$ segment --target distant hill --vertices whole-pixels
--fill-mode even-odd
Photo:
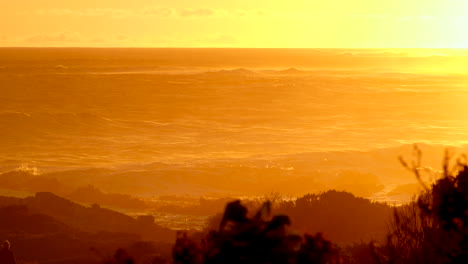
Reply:
[[[92,181],[99,182],[101,178],[111,175],[112,170],[102,169],[89,169],[87,170],[75,170],[46,173],[38,175],[33,174],[31,171],[15,170],[3,173],[0,173],[0,187],[9,190],[28,193],[47,192],[51,192],[76,202],[88,204],[97,203],[106,207],[137,210],[148,209],[151,205],[131,195],[105,192],[91,184],[87,183]]]
[[[256,72],[243,68],[236,68],[238,69],[225,70],[221,70],[213,72],[208,72],[214,74],[232,75],[253,75],[257,74]]]
[[[13,233],[41,234],[56,233],[72,233],[72,228],[55,219],[54,218],[44,214],[35,213],[30,210],[24,205],[13,205],[0,208],[0,233],[4,234]]]
[[[154,224],[154,219],[142,217],[137,219],[118,212],[102,208],[96,203],[89,207],[83,206],[49,192],[39,192],[33,197],[29,197],[22,199],[14,198],[0,197],[0,204],[23,206],[31,212],[46,215],[81,231],[88,232],[98,232],[102,231],[109,232],[118,232],[135,234],[147,239],[158,241],[172,241],[174,233],[170,230]]]
[[[127,215],[103,208],[96,204],[89,207],[83,206],[49,192],[41,192],[25,199],[0,196],[0,237],[11,241],[13,249],[19,260],[31,262],[36,260],[40,263],[89,263],[100,263],[104,257],[121,247],[127,248],[142,240],[168,244],[174,240],[175,232],[159,226],[154,223],[154,218],[150,216],[143,216],[136,219]]]
[[[289,68],[289,69],[278,71],[279,74],[293,75],[296,74],[306,74],[307,72],[299,70],[295,68]]]

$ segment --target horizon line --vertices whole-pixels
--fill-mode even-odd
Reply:
[[[388,47],[375,47],[371,48],[367,47],[358,47],[360,48],[352,47],[153,47],[149,46],[135,47],[127,46],[123,47],[113,46],[108,46],[104,47],[100,46],[0,46],[0,49],[11,49],[15,48],[22,49],[39,49],[43,48],[52,49],[50,48],[59,49],[66,49],[70,48],[81,49],[305,49],[330,49],[328,50],[337,49],[359,50],[372,49],[383,49],[402,50],[415,49],[438,50],[468,50],[468,47],[460,48],[434,47],[436,48],[426,47],[400,47],[396,48]]]

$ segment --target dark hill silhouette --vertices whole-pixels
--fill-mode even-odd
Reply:
[[[4,197],[0,197],[0,202],[4,205],[22,205],[31,212],[38,213],[49,216],[72,227],[80,230],[84,232],[90,232],[92,233],[101,231],[112,232],[118,232],[136,234],[143,238],[158,241],[171,241],[176,233],[166,228],[161,227],[155,224],[152,218],[148,221],[148,217],[142,217],[137,219],[118,212],[103,208],[96,204],[89,207],[77,204],[71,201],[48,192],[39,192],[33,197],[27,197],[23,199],[13,199]]]
[[[350,193],[332,190],[318,194],[309,194],[301,197],[293,201],[287,201],[281,202],[278,206],[278,212],[286,214],[290,216],[295,228],[310,233],[321,232],[335,243],[348,243],[360,241],[381,240],[385,237],[386,231],[386,223],[392,212],[392,207],[381,203],[374,203],[367,199],[356,197]]]
[[[0,208],[0,233],[16,232],[32,234],[62,233],[71,233],[72,229],[61,222],[58,221],[52,217],[42,214],[34,213],[28,210],[27,206],[21,205],[13,205],[9,206]]]
[[[166,228],[163,228],[155,224],[147,221],[142,221],[118,212],[103,208],[96,204],[92,205],[91,207],[87,207],[74,203],[69,200],[62,198],[51,193],[44,192],[42,193],[37,193],[35,197],[29,197],[24,199],[26,205],[33,210],[49,215],[59,220],[70,224],[75,227],[87,232],[107,231],[112,232],[134,233],[139,235],[143,238],[159,241],[170,241],[173,237],[173,232]]]
[[[342,191],[332,190],[317,194],[308,194],[293,200],[277,200],[273,202],[273,212],[290,216],[293,228],[308,233],[314,233],[321,232],[328,238],[335,243],[345,246],[349,246],[350,244],[363,242],[367,243],[374,240],[381,241],[385,240],[387,229],[387,224],[393,211],[393,207],[384,203],[372,202],[368,199],[357,197],[350,193]],[[204,232],[206,233],[217,228],[221,220],[221,215],[219,214],[211,218]],[[249,206],[257,206],[255,202]]]
[[[13,197],[0,196],[0,208],[14,205],[19,205],[21,204],[23,199],[19,198]]]
[[[161,247],[166,247],[166,252],[169,252],[169,242],[173,242],[176,234],[172,231],[154,224],[154,218],[150,216],[144,216],[135,218],[107,209],[100,208],[98,204],[88,207],[77,204],[51,193],[43,192],[37,194],[33,197],[22,198],[0,197],[0,237],[9,239],[11,241],[18,259],[26,262],[53,263],[101,263],[102,258],[110,254],[117,248],[123,247],[131,249],[137,247],[132,245],[144,239],[148,241],[152,252],[133,250],[138,256],[144,254],[156,255]],[[155,247],[154,242],[160,246]]]
[[[116,247],[128,244],[132,241],[138,241],[138,236],[132,235],[125,235],[114,233],[108,233],[104,235],[101,233],[91,234],[82,232],[59,221],[50,216],[34,212],[30,210],[24,205],[13,205],[0,208],[0,237],[7,238],[11,241],[19,263],[39,261],[41,263],[48,263],[52,260],[53,263],[98,263],[99,257],[89,250],[90,246],[97,248],[104,252],[110,252]],[[78,258],[81,262],[76,262]]]

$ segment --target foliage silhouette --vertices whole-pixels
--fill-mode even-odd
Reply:
[[[106,264],[133,264],[137,263],[158,264],[168,264],[168,261],[158,256],[154,257],[153,257],[149,260],[143,260],[137,261],[138,258],[135,258],[124,249],[121,248],[117,249],[113,256],[105,260],[101,263]]]
[[[123,249],[118,249],[115,253],[112,259],[111,259],[104,261],[104,264],[134,264],[135,262],[133,258],[134,257],[129,256],[127,252]]]
[[[1,244],[0,251],[0,263],[5,264],[16,264],[16,259],[14,254],[10,248],[10,242],[7,240],[6,240]]]
[[[306,234],[302,236],[291,232],[288,228],[291,222],[288,216],[280,214],[269,218],[271,203],[267,202],[253,215],[249,216],[248,210],[238,200],[227,204],[219,229],[210,231],[207,236],[198,243],[194,241],[185,233],[179,233],[173,251],[173,260],[175,264],[218,264],[250,263],[254,264],[271,263],[295,263],[299,264],[314,263],[341,263],[342,260],[337,250],[330,241],[324,239],[320,233],[314,236]]]
[[[447,151],[443,168],[442,177],[429,187],[423,185],[425,190],[415,202],[395,210],[390,227],[390,232],[384,245],[373,249],[375,261],[381,263],[468,263],[468,167],[465,161],[458,160],[457,164],[450,169],[450,156]],[[421,154],[415,147],[417,159],[411,166],[406,163],[403,164],[415,173],[418,180],[424,184],[419,173]]]

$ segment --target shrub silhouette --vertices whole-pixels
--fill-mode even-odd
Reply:
[[[429,188],[423,185],[426,190],[411,204],[395,210],[386,243],[382,247],[374,249],[376,263],[468,263],[468,167],[465,162],[459,162],[449,171],[449,156],[446,154],[442,177]],[[405,165],[414,171],[418,180],[422,181],[418,171],[420,167],[420,152],[418,152],[418,161],[411,166]]]
[[[254,264],[271,263],[295,263],[299,264],[314,263],[338,263],[342,262],[337,250],[330,241],[324,239],[320,233],[314,236],[307,234],[303,236],[290,232],[288,227],[291,223],[289,217],[285,215],[279,215],[269,218],[271,204],[267,201],[253,216],[249,216],[247,208],[237,201],[227,204],[219,229],[210,231],[207,236],[198,243],[194,242],[186,233],[179,233],[173,251],[173,260],[175,264],[227,264],[250,263]]]
[[[134,257],[128,254],[126,250],[119,248],[121,249],[117,249],[113,256],[113,257],[107,259],[102,262],[104,264],[128,264],[143,263],[141,262],[137,262]],[[159,257],[155,257],[150,260],[144,261],[144,263],[153,264],[167,264],[169,263],[165,260]]]
[[[111,259],[104,261],[104,264],[133,264],[135,263],[133,257],[129,256],[127,252],[123,249],[118,249],[115,253],[112,259]]]

